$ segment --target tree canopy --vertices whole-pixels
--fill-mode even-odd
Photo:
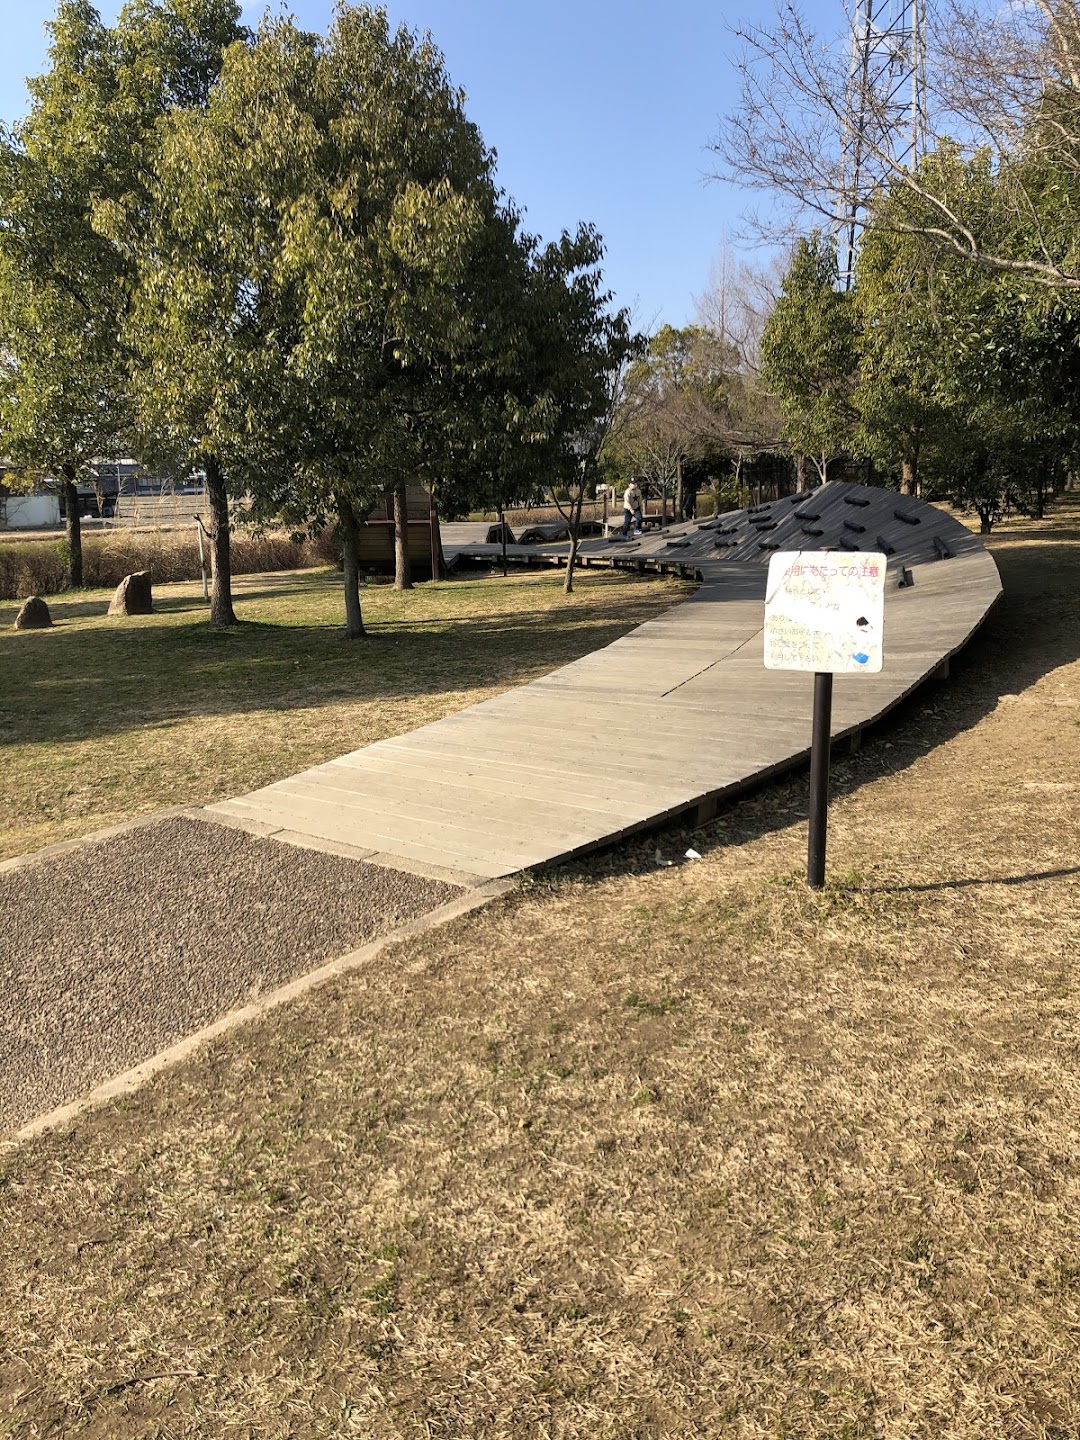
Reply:
[[[431,38],[390,24],[384,9],[342,3],[326,36],[307,32],[287,18],[266,18],[255,35],[242,30],[235,0],[130,0],[111,29],[85,0],[62,0],[47,75],[34,83],[30,116],[0,143],[0,424],[11,459],[73,477],[92,458],[125,452],[192,464],[205,472],[213,517],[214,623],[233,623],[228,564],[229,504],[297,526],[338,523],[346,553],[347,633],[361,635],[355,527],[375,500],[417,478],[450,495],[494,496],[541,475],[555,483],[580,436],[599,425],[630,339],[627,316],[613,312],[602,280],[600,236],[585,224],[546,245],[524,231],[516,208],[496,187],[493,158]]]

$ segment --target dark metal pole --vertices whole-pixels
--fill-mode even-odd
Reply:
[[[815,672],[810,779],[808,862],[807,883],[811,891],[824,888],[830,764],[830,747],[833,674]]]
[[[429,534],[431,558],[432,578],[433,583],[441,579],[439,563],[439,538],[437,526],[437,513],[434,496],[432,493],[429,497]],[[407,534],[407,511],[406,513],[406,536]]]

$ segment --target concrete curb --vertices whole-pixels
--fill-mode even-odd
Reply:
[[[371,865],[471,889],[484,885],[485,877],[464,870],[420,862],[389,852],[360,847],[298,832],[256,819],[248,819],[218,812],[209,807],[190,807],[181,813],[187,818],[240,831],[256,838],[271,839],[300,848],[359,861]]]
[[[342,843],[309,836],[254,820],[243,820],[224,814],[217,814],[205,806],[180,805],[152,812],[34,851],[0,861],[1,875],[170,819],[183,818],[239,831],[260,839],[271,839],[300,848],[360,861],[375,866],[471,889],[485,885],[484,877],[463,870],[423,863],[388,852],[363,849]]]
[[[0,1143],[0,1153],[9,1153],[23,1143],[62,1126],[84,1114],[122,1096],[128,1096],[155,1075],[180,1063],[209,1041],[234,1031],[336,976],[361,968],[394,943],[426,932],[490,903],[516,887],[517,878],[493,880],[362,946],[280,986],[251,1004],[229,1012],[218,1020],[128,1070],[104,1082],[77,1099],[33,1119]],[[142,820],[107,829],[78,841],[67,842],[23,859],[29,860],[72,848],[148,823]],[[185,806],[177,810],[158,813],[150,819],[159,820],[173,815],[191,813]]]

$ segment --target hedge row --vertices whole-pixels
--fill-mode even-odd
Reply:
[[[148,532],[113,532],[83,537],[83,578],[86,588],[113,588],[132,571],[149,570],[154,584],[197,579],[201,574],[196,536],[163,530]],[[21,600],[31,595],[53,595],[67,589],[68,553],[66,540],[9,542],[0,540],[0,600]],[[233,572],[238,574],[285,570],[335,563],[339,556],[332,532],[299,542],[286,535],[237,532],[232,535],[231,554]]]

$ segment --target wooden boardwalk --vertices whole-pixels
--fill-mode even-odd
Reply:
[[[762,626],[767,562],[773,549],[892,549],[886,595],[885,666],[880,674],[836,678],[833,714],[834,737],[854,732],[888,711],[967,642],[1001,591],[996,567],[976,537],[943,512],[882,490],[834,483],[810,495],[629,543],[597,539],[583,547],[588,561],[664,569],[677,563],[702,579],[696,594],[614,643],[525,686],[397,738],[384,740],[236,799],[207,807],[209,815],[290,841],[328,843],[393,866],[480,881],[584,852],[688,810],[707,815],[718,800],[804,758],[810,746],[812,675],[764,670]],[[472,546],[467,554],[495,557],[499,547]],[[913,583],[900,587],[905,566]]]

